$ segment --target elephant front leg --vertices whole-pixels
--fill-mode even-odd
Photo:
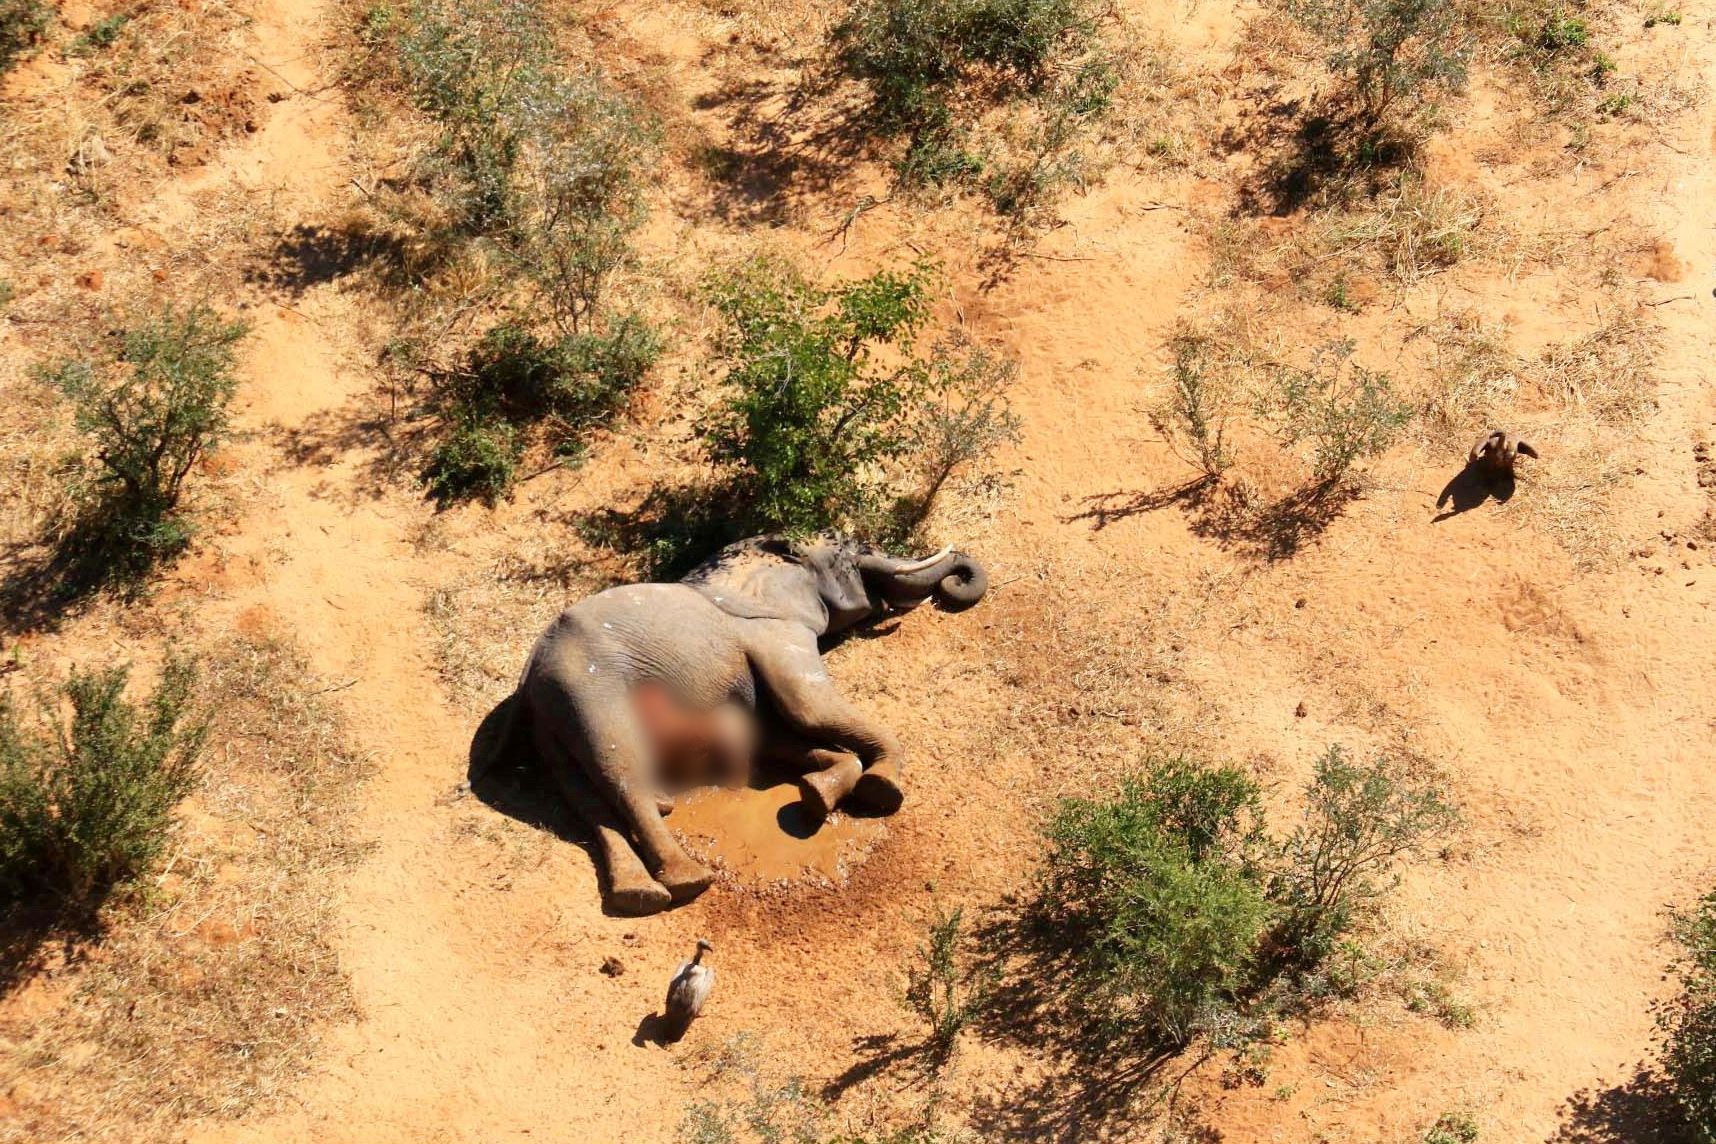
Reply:
[[[760,754],[771,763],[791,770],[795,775],[807,816],[813,823],[821,823],[853,789],[863,772],[863,764],[856,755],[815,745],[796,732],[777,726],[768,729],[765,739],[759,745]]]
[[[802,637],[782,645],[769,644],[751,653],[753,668],[787,730],[822,749],[835,748],[823,769],[805,778],[808,807],[826,813],[848,797],[861,808],[879,814],[892,814],[903,803],[899,744],[890,731],[858,712],[839,694],[825,670],[812,637]],[[841,752],[857,757],[858,767],[832,757]]]

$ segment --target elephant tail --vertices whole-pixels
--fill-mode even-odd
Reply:
[[[526,701],[522,689],[516,690],[492,710],[479,727],[472,741],[468,758],[467,783],[474,786],[494,769],[495,765],[522,747],[522,736],[528,726],[528,714]]]

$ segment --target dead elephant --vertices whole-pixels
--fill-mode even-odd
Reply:
[[[760,537],[730,545],[677,583],[630,585],[600,592],[566,609],[536,643],[492,746],[473,759],[473,779],[503,755],[531,747],[563,795],[595,833],[607,874],[607,903],[616,912],[643,915],[695,897],[712,882],[712,872],[685,853],[662,821],[663,795],[677,782],[744,781],[753,755],[798,768],[807,811],[819,818],[845,799],[874,812],[891,814],[901,803],[899,743],[889,731],[850,706],[833,685],[821,658],[817,639],[934,598],[948,608],[970,607],[986,592],[987,574],[973,559],[946,549],[922,560],[903,560],[839,533],[802,538]]]

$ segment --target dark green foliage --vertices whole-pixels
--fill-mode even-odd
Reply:
[[[1050,934],[1076,973],[1063,988],[1078,992],[1077,1005],[1105,1037],[1141,1037],[1148,1045],[1178,1047],[1202,1036],[1213,1043],[1243,1044],[1265,1026],[1271,1015],[1311,1002],[1311,993],[1294,984],[1330,958],[1339,939],[1383,892],[1396,860],[1457,821],[1434,783],[1388,757],[1358,766],[1333,746],[1318,763],[1299,826],[1282,841],[1264,831],[1258,788],[1240,769],[1179,758],[1152,761],[1111,799],[1066,799],[1047,828],[1049,850],[1035,906],[1036,930]]]
[[[161,560],[177,554],[188,541],[193,527],[179,510],[185,484],[194,466],[225,436],[228,405],[235,391],[234,347],[247,331],[243,323],[225,322],[211,309],[200,305],[181,311],[168,306],[122,334],[116,354],[65,360],[44,375],[73,402],[76,427],[91,441],[90,480],[82,495],[82,514],[65,541],[84,574],[100,579],[124,580],[143,574]]]
[[[1040,898],[1050,924],[1065,927],[1089,1002],[1106,1012],[1106,1023],[1139,1030],[1159,1044],[1182,1046],[1207,1027],[1212,1010],[1233,1006],[1250,983],[1259,939],[1270,919],[1270,908],[1249,852],[1257,841],[1258,791],[1237,768],[1209,769],[1181,758],[1153,763],[1142,779],[1126,783],[1117,797],[1109,801],[1067,800],[1048,827],[1050,850]]]
[[[35,720],[26,720],[11,697],[0,696],[0,911],[41,898],[66,908],[95,904],[115,886],[137,877],[157,859],[169,836],[172,809],[197,783],[196,762],[206,740],[207,724],[190,710],[195,671],[187,661],[169,661],[159,686],[144,704],[133,704],[123,696],[129,672],[123,668],[74,673],[59,691],[71,712],[63,721],[54,703],[43,703]]]
[[[813,286],[790,266],[761,260],[715,281],[712,298],[727,324],[719,355],[727,363],[722,404],[698,426],[712,461],[729,475],[733,501],[744,506],[743,525],[750,531],[811,531],[836,525],[886,537],[920,521],[946,479],[1016,433],[1001,393],[1012,376],[1010,365],[957,341],[945,341],[922,353],[916,341],[928,318],[929,272],[922,265],[903,273],[885,271],[831,290]]]
[[[906,1003],[928,1025],[927,1060],[931,1072],[939,1070],[950,1058],[959,1034],[984,1004],[989,976],[963,962],[961,951],[963,909],[957,908],[950,913],[938,908],[929,925],[925,943],[918,948],[916,962],[907,969]]]
[[[637,315],[612,316],[606,304],[614,276],[632,261],[631,236],[645,218],[644,186],[656,139],[638,112],[591,73],[569,71],[542,8],[529,0],[416,0],[401,11],[372,10],[364,33],[410,97],[443,131],[418,176],[440,209],[427,227],[444,264],[485,281],[482,298],[500,320],[455,364],[428,368],[439,384],[430,401],[449,433],[426,471],[433,495],[444,501],[474,494],[490,501],[506,493],[519,460],[530,447],[547,446],[560,455],[578,455],[589,431],[608,422],[660,353],[660,338]]]
[[[1411,406],[1395,398],[1388,375],[1370,371],[1350,361],[1354,345],[1348,341],[1333,343],[1320,349],[1308,368],[1280,368],[1275,371],[1272,389],[1259,399],[1259,413],[1278,419],[1280,435],[1290,444],[1310,441],[1314,474],[1320,486],[1333,491],[1344,483],[1354,462],[1384,453],[1412,417]]]
[[[1475,1121],[1468,1115],[1461,1113],[1444,1113],[1426,1133],[1423,1139],[1423,1144],[1472,1144],[1479,1139],[1480,1133]]]
[[[41,40],[53,16],[53,9],[41,0],[0,0],[0,76],[9,70],[26,52]]]
[[[1716,893],[1711,893],[1691,909],[1673,915],[1673,934],[1682,949],[1676,968],[1680,986],[1679,995],[1658,1007],[1657,1022],[1663,1049],[1663,1065],[1694,1139],[1701,1144],[1716,1144]]]
[[[1329,44],[1328,68],[1347,83],[1361,129],[1374,135],[1391,121],[1415,131],[1422,128],[1425,115],[1433,113],[1441,97],[1463,89],[1472,46],[1457,6],[1432,0],[1288,0],[1288,11],[1301,25]]]
[[[985,186],[999,210],[1015,215],[1041,202],[1083,164],[1074,147],[1079,128],[1106,110],[1114,87],[1113,69],[1101,47],[1095,8],[1086,0],[856,0],[832,38],[842,70],[868,85],[871,97],[869,124],[886,134],[907,138],[907,147],[897,169],[903,183],[921,186],[976,179],[991,167]],[[983,108],[1000,104],[1032,107],[1030,117],[1042,120],[1024,146],[1024,160],[1012,163],[987,161],[971,143]]]
[[[423,473],[423,479],[431,496],[443,505],[466,499],[477,499],[492,505],[509,491],[515,479],[521,455],[517,432],[504,421],[469,418],[456,424],[432,453]]]
[[[110,16],[98,22],[79,35],[67,49],[67,54],[73,56],[88,56],[112,46],[131,19],[130,14],[121,12]]]
[[[1393,888],[1392,871],[1398,859],[1455,826],[1459,816],[1434,783],[1414,776],[1408,768],[1383,755],[1366,765],[1348,758],[1343,749],[1332,744],[1317,762],[1301,821],[1284,841],[1269,893],[1285,910],[1277,943],[1299,960],[1315,964],[1351,929],[1355,917]]]

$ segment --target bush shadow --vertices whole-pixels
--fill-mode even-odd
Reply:
[[[102,527],[91,513],[77,519],[68,531],[56,534],[50,532],[0,549],[0,629],[16,634],[51,631],[100,594],[108,591],[124,603],[140,598],[158,568],[179,551],[151,553],[141,545],[117,546],[110,530]]]
[[[979,949],[978,969],[993,980],[976,1023],[986,1037],[1025,1049],[1044,1066],[1042,1075],[996,1095],[980,1097],[970,1113],[973,1126],[986,1137],[1071,1141],[1089,1140],[1139,1119],[1178,1112],[1181,1082],[1207,1058],[1207,1051],[1184,1052],[1120,1028],[1083,1002],[1076,957],[1086,935],[1052,921],[1026,905],[1013,905],[988,913],[974,930],[974,948]]]
[[[780,82],[760,78],[737,81],[694,99],[693,109],[721,117],[733,143],[706,146],[700,153],[700,166],[710,182],[714,211],[724,222],[779,225],[801,217],[807,205],[820,201],[854,173],[854,164],[870,154],[873,144],[869,122],[859,109],[845,108],[831,114],[816,97],[825,85],[817,80]]]
[[[332,226],[300,223],[281,235],[260,260],[245,271],[245,282],[277,289],[297,298],[317,286],[333,283],[373,268],[397,268],[405,262],[407,252],[401,237],[361,226]]]
[[[107,930],[101,910],[109,895],[105,890],[93,899],[78,901],[31,900],[16,904],[8,911],[0,912],[0,999],[7,997],[51,963],[74,964],[82,958],[85,950],[99,944]]]
[[[1666,1078],[1642,1063],[1627,1082],[1604,1089],[1589,1089],[1578,1092],[1560,1109],[1558,1130],[1551,1140],[1552,1144],[1696,1144],[1696,1138],[1683,1117]]]
[[[1240,186],[1236,214],[1284,217],[1305,209],[1345,203],[1374,195],[1393,186],[1401,170],[1418,158],[1419,140],[1400,126],[1371,123],[1358,111],[1330,101],[1319,105],[1288,100],[1269,105],[1249,131],[1234,132],[1222,140],[1225,149],[1261,156],[1255,174]]]
[[[1224,550],[1270,562],[1289,559],[1320,536],[1360,494],[1353,486],[1339,481],[1313,483],[1262,505],[1253,503],[1243,487],[1208,478],[1197,478],[1181,484],[1140,492],[1120,490],[1086,496],[1083,510],[1060,518],[1065,523],[1089,521],[1094,532],[1122,520],[1176,506],[1187,515],[1192,534],[1215,541]]]

